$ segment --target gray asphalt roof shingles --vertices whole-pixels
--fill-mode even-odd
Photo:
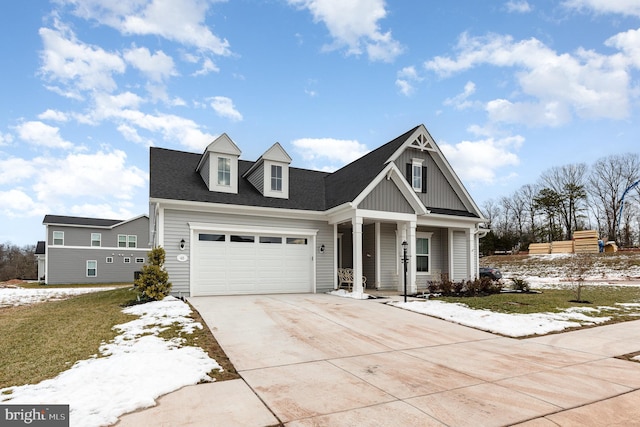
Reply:
[[[72,216],[50,215],[45,215],[43,222],[43,224],[79,225],[89,226],[104,227],[109,227],[119,223],[124,221],[123,220],[105,219],[96,218],[76,217]]]

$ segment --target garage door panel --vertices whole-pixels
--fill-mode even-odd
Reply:
[[[218,234],[207,231],[204,241],[199,238],[194,239],[193,254],[192,295],[212,295],[313,292],[312,277],[313,267],[310,238],[288,238],[284,235],[254,236],[245,232]],[[307,244],[292,244],[292,242],[303,243]]]

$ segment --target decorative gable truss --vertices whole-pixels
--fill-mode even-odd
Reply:
[[[289,166],[292,160],[280,144],[277,142],[265,152],[243,176],[264,196],[267,197],[289,199]]]
[[[225,133],[209,144],[205,150],[196,169],[200,174],[210,191],[238,194],[238,161],[241,151],[237,146]]]

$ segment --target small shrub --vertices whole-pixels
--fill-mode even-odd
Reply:
[[[512,283],[512,289],[515,290],[525,292],[529,292],[530,290],[530,286],[528,282],[524,279],[518,277],[514,277],[510,279]]]
[[[466,285],[467,284],[463,281],[458,281],[460,282],[453,282],[452,287],[452,292],[455,294],[462,294],[465,289]]]
[[[142,300],[161,300],[169,294],[172,284],[168,281],[169,275],[163,267],[165,260],[165,251],[162,247],[157,247],[148,252],[148,262],[142,268],[142,274],[134,282]]]
[[[443,294],[450,294],[452,291],[453,283],[449,278],[447,274],[442,274],[442,276],[440,284],[440,289]]]

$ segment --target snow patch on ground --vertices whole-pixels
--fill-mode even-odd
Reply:
[[[115,289],[115,287],[85,287],[81,288],[0,288],[0,307],[17,306],[26,305],[53,300],[59,300],[68,298],[74,296],[89,293]]]
[[[588,316],[578,310],[567,310],[563,312],[557,313],[513,314],[492,312],[488,310],[477,310],[460,303],[451,303],[435,300],[426,301],[394,302],[388,304],[401,308],[433,316],[467,326],[512,337],[519,337],[531,335],[540,335],[552,332],[558,332],[568,328],[597,324],[608,321],[610,317],[596,317]]]
[[[121,332],[114,340],[101,346],[100,356],[76,362],[70,369],[53,378],[39,383],[0,389],[0,402],[15,404],[70,404],[70,417],[74,425],[90,427],[114,424],[120,415],[142,408],[154,406],[156,398],[185,386],[212,379],[207,375],[213,369],[223,369],[199,347],[181,347],[180,339],[166,340],[159,338],[156,334],[176,322],[186,333],[203,326],[187,316],[191,313],[190,307],[182,301],[170,296],[162,300],[129,307],[122,311],[141,317],[114,327]]]
[[[328,292],[327,293],[331,295],[350,298],[357,299],[369,299],[371,295],[364,293],[349,292],[343,289],[338,289],[340,290],[336,290]]]

